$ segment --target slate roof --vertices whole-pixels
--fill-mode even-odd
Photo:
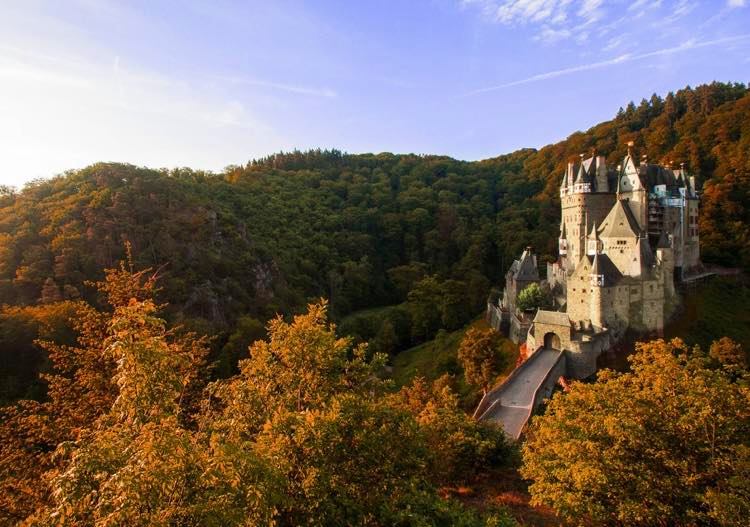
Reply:
[[[640,229],[631,209],[627,201],[618,199],[603,222],[601,230],[599,234],[601,238],[619,238],[636,237],[640,234]]]
[[[597,227],[595,220],[594,222],[590,233],[588,234],[587,239],[592,240],[597,240],[599,239],[599,235]]]
[[[529,249],[526,249],[523,253],[517,267],[516,278],[518,280],[539,280],[538,270],[536,264],[536,259]]]
[[[533,322],[536,323],[548,324],[566,326],[570,326],[570,319],[568,314],[564,312],[541,310],[540,308],[537,312]]]
[[[514,260],[506,276],[511,275],[516,281],[539,281],[539,273],[537,268],[536,257],[528,247],[522,254],[521,258],[518,260]]]
[[[604,283],[605,287],[613,286],[619,283],[623,278],[622,274],[608,256],[604,252],[593,256],[588,255],[584,256],[592,267],[590,274],[604,275]]]

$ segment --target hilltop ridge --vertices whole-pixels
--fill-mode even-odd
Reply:
[[[499,283],[503,271],[527,243],[534,246],[542,261],[555,255],[559,216],[559,182],[568,161],[594,149],[607,153],[608,164],[624,156],[629,141],[650,159],[685,163],[703,185],[700,222],[702,258],[707,262],[750,269],[750,212],[750,92],[745,84],[713,83],[626,105],[613,119],[538,150],[527,149],[473,163],[447,157],[387,154],[345,154],[335,150],[280,153],[214,174],[184,169],[156,170],[120,164],[102,163],[30,184],[20,191],[0,190],[0,298],[9,306],[30,306],[81,297],[96,302],[96,293],[85,281],[101,279],[103,268],[113,266],[123,255],[125,240],[131,243],[138,268],[164,265],[161,298],[170,304],[167,318],[199,331],[216,335],[215,354],[228,368],[273,314],[297,312],[311,299],[329,297],[334,318],[370,307],[400,304],[419,295],[428,300],[432,294],[446,300],[421,321],[390,319],[396,337],[391,352],[431,338],[439,328],[457,329],[482,309],[491,284]],[[26,337],[15,335],[4,340],[3,353],[16,357],[34,347]]]

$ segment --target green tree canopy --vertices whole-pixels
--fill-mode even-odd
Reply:
[[[549,292],[536,283],[532,283],[523,289],[518,295],[516,302],[516,307],[522,311],[526,311],[549,307],[551,306],[551,296]]]

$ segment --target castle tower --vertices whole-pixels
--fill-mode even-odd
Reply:
[[[643,183],[640,176],[640,167],[636,167],[635,161],[632,152],[633,143],[631,141],[628,145],[628,153],[623,161],[621,170],[618,176],[618,191],[619,199],[627,200],[641,230],[647,230],[648,196],[646,188]],[[645,163],[643,167],[645,170]]]
[[[568,163],[561,187],[562,224],[564,225],[567,242],[565,266],[567,271],[572,271],[587,251],[586,245],[588,230],[587,220],[600,224],[611,208],[614,201],[614,196],[611,192],[608,180],[609,175],[604,156],[593,156],[585,160],[581,154],[579,164]]]

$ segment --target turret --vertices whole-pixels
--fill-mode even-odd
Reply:
[[[574,193],[587,193],[591,192],[591,179],[588,172],[588,168],[589,168],[593,159],[583,160],[583,154],[581,154],[581,160],[573,186]]]
[[[596,222],[594,222],[593,226],[591,231],[587,237],[587,255],[592,256],[598,254],[601,250],[601,241],[598,234]]]
[[[627,199],[630,203],[630,207],[636,218],[639,226],[641,230],[647,230],[647,218],[648,196],[644,185],[641,179],[638,167],[636,167],[635,160],[632,151],[633,142],[628,142],[628,153],[623,161],[621,170],[618,176],[618,199]],[[645,169],[645,163],[641,168]]]
[[[573,169],[573,163],[569,162],[566,170],[563,177],[560,188],[560,197],[567,195],[568,191],[568,187],[572,185]]]
[[[595,172],[594,172],[596,192],[603,193],[610,192],[608,178],[608,173],[605,156],[595,156]]]

